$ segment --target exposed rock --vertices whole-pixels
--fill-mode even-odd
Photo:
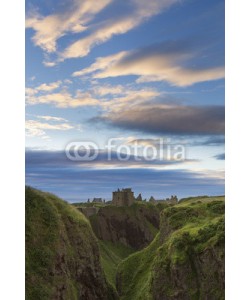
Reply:
[[[159,229],[160,213],[159,208],[151,205],[137,205],[135,204],[130,207],[116,207],[112,206],[100,208],[97,214],[89,218],[93,229],[96,235],[100,240],[109,241],[115,243],[119,242],[136,250],[141,249],[148,245],[154,238]]]

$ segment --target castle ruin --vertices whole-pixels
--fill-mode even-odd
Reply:
[[[112,204],[116,206],[129,206],[133,204],[135,200],[134,195],[134,193],[131,188],[127,188],[120,190],[119,188],[118,190],[113,192]]]
[[[178,199],[176,195],[171,195],[171,198],[168,200],[170,204],[177,204],[178,203]]]
[[[103,203],[103,199],[101,198],[93,198],[93,201],[91,202],[96,203]]]

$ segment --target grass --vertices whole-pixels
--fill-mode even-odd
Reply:
[[[223,293],[216,283],[221,280],[216,266],[205,265],[205,275],[211,286],[209,292],[205,291],[206,286],[198,274],[197,263],[197,257],[211,253],[216,256],[216,263],[224,260],[224,233],[225,227],[224,212],[225,206],[224,197],[211,197],[205,196],[182,199],[180,203],[174,206],[170,206],[162,203],[155,205],[143,202],[135,203],[130,207],[102,206],[101,210],[109,217],[116,216],[126,216],[138,222],[143,222],[155,238],[145,249],[136,252],[123,244],[97,240],[92,231],[88,219],[76,209],[77,206],[90,207],[92,203],[70,205],[50,193],[45,193],[26,187],[26,300],[41,299],[53,299],[57,288],[63,283],[66,289],[65,297],[70,300],[79,299],[79,290],[84,281],[76,278],[74,266],[90,265],[95,260],[94,253],[101,256],[100,263],[102,267],[98,271],[107,281],[111,295],[108,299],[113,299],[113,291],[117,288],[121,300],[137,300],[170,299],[175,298],[177,293],[181,292],[185,285],[185,294],[190,300],[204,299],[204,291],[209,294],[210,299],[223,299]],[[146,217],[142,218],[139,212],[143,210],[145,216],[155,213],[161,213],[160,232]],[[58,257],[66,257],[63,276],[58,274],[57,265]],[[93,226],[98,223],[98,216],[89,217]],[[176,271],[182,279],[172,280]]]
[[[155,253],[160,245],[160,238],[158,233],[154,240],[149,246],[142,250],[131,255],[121,263],[118,267],[118,291],[121,295],[121,300],[138,299],[143,299],[148,300],[153,298],[150,292],[151,270],[151,264],[154,259]]]
[[[152,237],[156,236],[159,230],[147,218],[148,216],[159,215],[161,209],[163,209],[163,205],[158,207],[150,203],[141,202],[139,203],[135,203],[128,207],[119,207],[111,205],[107,206],[103,208],[99,211],[102,217],[104,216],[108,219],[112,219],[115,215],[116,220],[121,220],[121,222],[128,218],[130,219],[130,222],[134,222],[135,226],[140,224],[144,224],[145,228],[147,228],[148,232],[151,233]],[[126,258],[130,255],[136,251],[122,243],[115,243],[108,241],[99,240],[100,249],[102,266],[103,266],[106,277],[112,286],[115,287],[116,285],[116,278],[117,268],[120,263]],[[89,217],[92,227],[94,231],[98,231],[99,218],[97,214]],[[118,230],[117,228],[113,228],[113,230]]]
[[[111,285],[115,288],[116,288],[116,279],[117,267],[119,263],[135,251],[134,249],[127,247],[122,244],[118,243],[115,244],[111,242],[107,241],[101,241],[100,239],[99,243],[101,256],[101,262],[107,279]]]
[[[63,298],[67,299],[76,300],[80,298],[80,289],[94,289],[96,284],[101,293],[112,291],[106,284],[104,274],[101,265],[99,253],[98,242],[92,231],[90,224],[86,217],[74,207],[53,195],[48,193],[44,193],[27,186],[26,191],[26,254],[26,300],[40,299],[39,300],[55,299],[60,292],[63,291]],[[93,290],[93,295],[98,293]]]
[[[223,261],[224,257],[224,233],[225,229],[224,212],[224,197],[203,197],[187,198],[175,206],[166,208],[161,212],[161,225],[160,232],[149,246],[141,251],[131,255],[128,258],[121,262],[118,268],[118,276],[120,284],[118,288],[122,300],[154,299],[157,294],[157,299],[174,297],[175,293],[181,291],[182,287],[178,290],[176,286],[171,280],[176,269],[183,270],[185,277],[185,283],[190,299],[203,299],[206,285],[211,285],[211,291],[205,293],[211,293],[211,298],[216,299],[223,299],[223,291],[211,274],[213,271],[212,267],[205,265],[207,277],[212,277],[205,282],[197,283],[201,280],[198,276],[196,267],[197,263],[196,261],[198,256],[208,254],[210,250],[217,255],[217,259]],[[184,269],[191,269],[186,275]]]
[[[51,205],[50,201],[37,191],[34,200],[34,191],[28,187],[26,190],[26,289],[27,299],[49,299],[49,298],[53,292],[54,283],[52,278],[51,282],[47,283],[47,277],[51,278],[49,272],[55,260],[56,252],[53,250],[58,248],[60,243],[58,233],[60,226],[59,214],[55,206]]]

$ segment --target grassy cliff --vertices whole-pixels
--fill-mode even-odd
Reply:
[[[85,299],[158,300],[224,300],[224,197],[200,197],[183,199],[179,204],[172,206],[164,204],[155,205],[148,203],[136,203],[130,207],[100,206],[98,212],[87,219],[78,209],[53,195],[27,187],[26,192],[26,299],[30,300],[39,299],[71,299]]]
[[[137,250],[141,249],[148,245],[153,240],[159,229],[160,217],[160,212],[164,206],[140,202],[142,203],[135,203],[130,206],[117,207],[112,205],[106,206],[99,209],[97,214],[89,217],[90,222],[94,232],[98,238],[103,241],[109,241],[115,244],[122,244],[127,247]]]
[[[148,299],[162,300],[166,299],[178,299],[183,300],[187,299],[214,300],[224,299],[224,197],[189,198],[183,201],[178,205],[164,209],[161,214],[161,218],[160,231],[150,245],[144,249],[131,255],[118,265],[117,282],[117,288],[121,299],[125,300]]]
[[[42,299],[46,300],[51,299],[114,299],[115,297],[113,290],[106,280],[105,275],[101,266],[99,249],[97,240],[93,233],[88,220],[77,209],[51,194],[41,192],[27,186],[26,191],[26,300]]]

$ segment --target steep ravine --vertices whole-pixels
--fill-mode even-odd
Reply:
[[[67,203],[53,195],[27,187],[26,192],[26,300],[42,299],[61,300],[110,300],[114,299],[131,300],[224,300],[224,197],[190,198],[174,206],[162,205],[157,206],[144,202],[135,204],[130,207],[117,207],[111,206],[99,207],[98,213],[87,218],[73,206]]]

